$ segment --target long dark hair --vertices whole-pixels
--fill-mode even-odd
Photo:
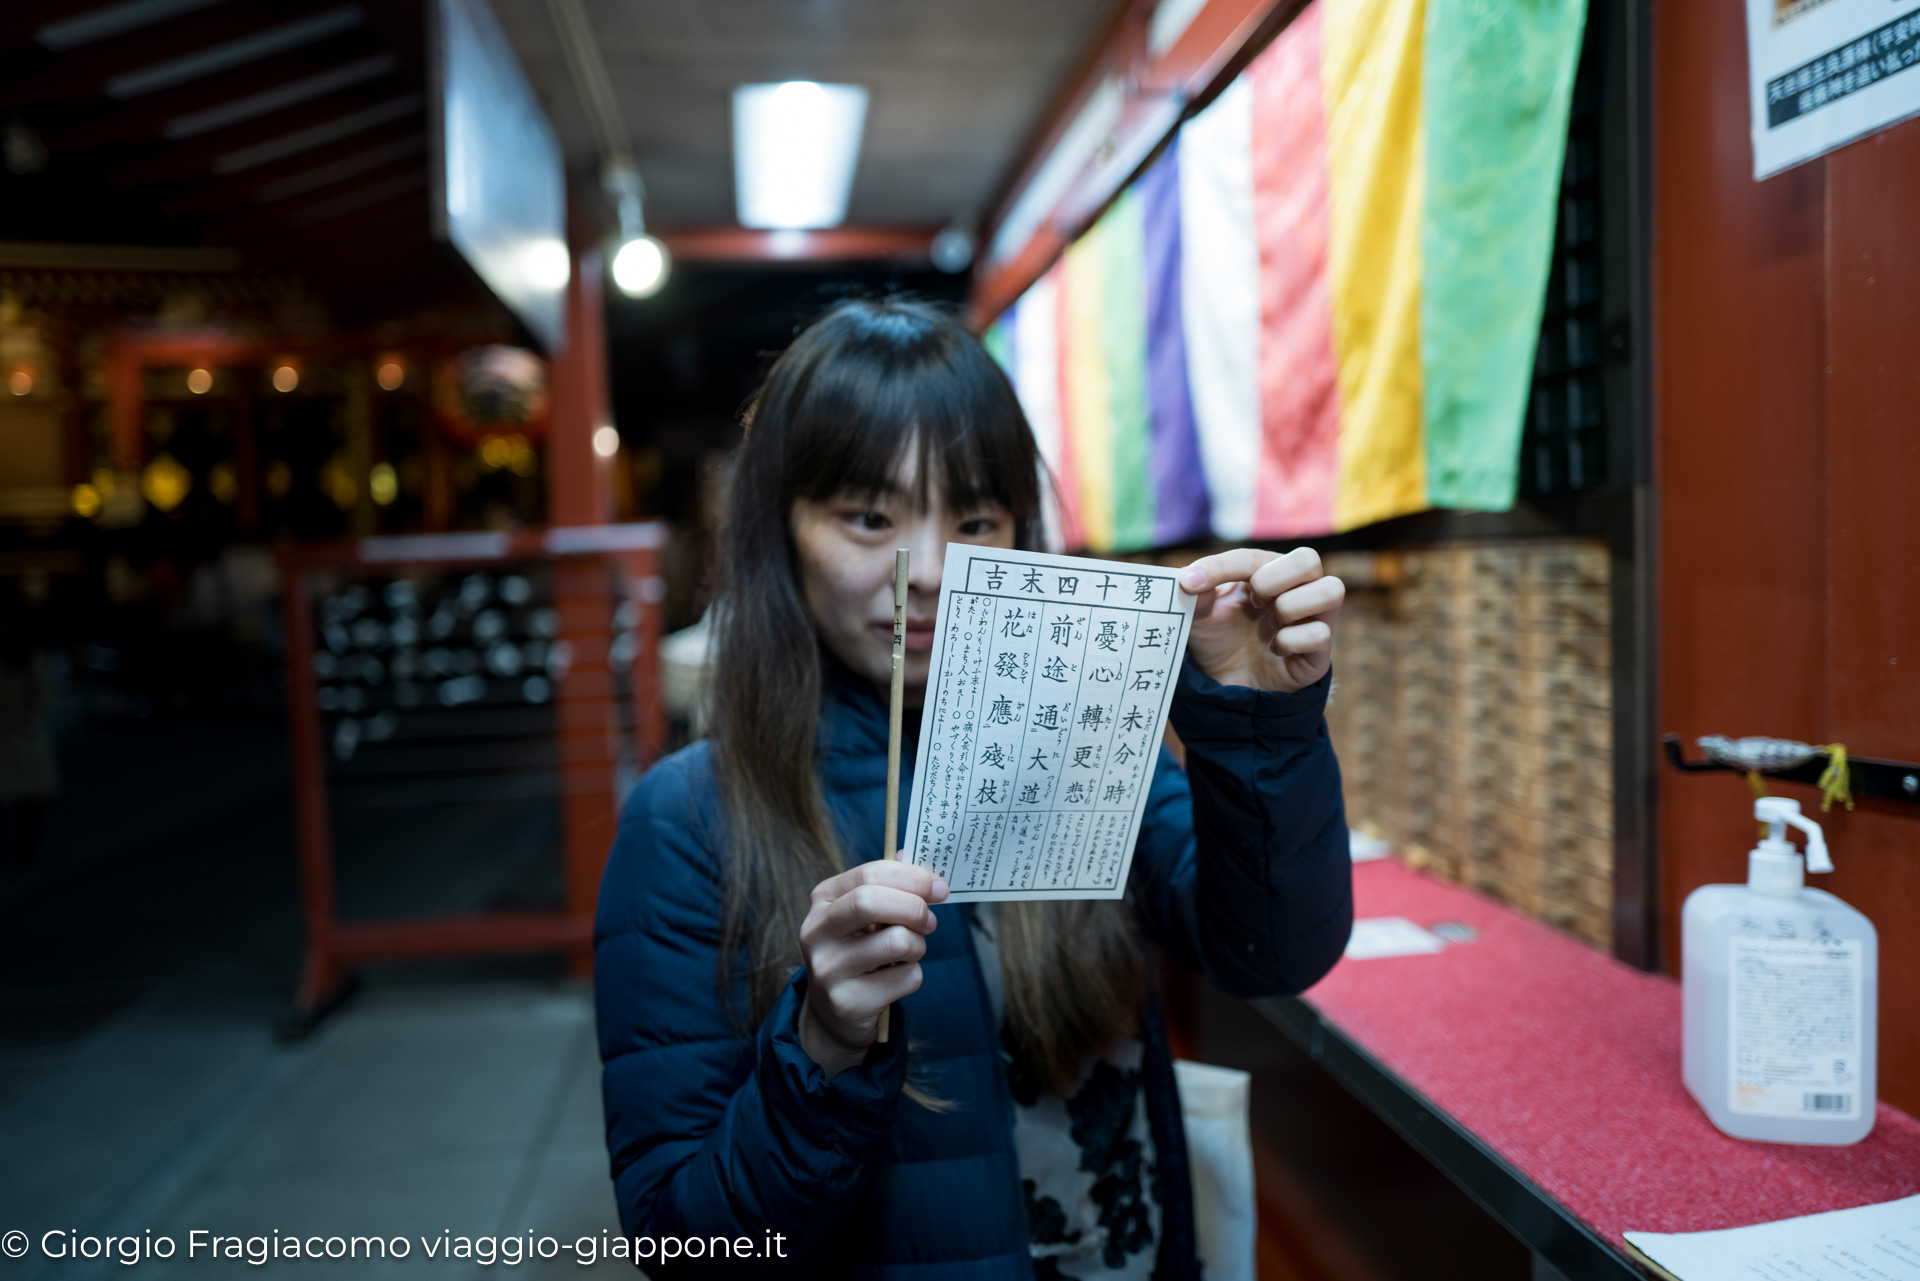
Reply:
[[[722,896],[720,997],[745,1026],[758,1024],[801,959],[797,937],[813,886],[848,866],[832,830],[813,766],[822,684],[822,656],[803,597],[789,517],[795,500],[887,492],[912,450],[922,511],[935,485],[951,511],[995,500],[1014,517],[1016,546],[1033,549],[1040,542],[1041,466],[1034,439],[1006,376],[952,313],[926,302],[893,299],[840,303],[804,331],[773,365],[746,412],[747,434],[735,465],[722,532],[709,726],[728,827]],[[1145,963],[1129,908],[1117,901],[1001,905],[999,930],[1009,1044],[1028,1070],[1059,1093],[1070,1089],[1088,1054],[1134,1032],[1145,995]]]

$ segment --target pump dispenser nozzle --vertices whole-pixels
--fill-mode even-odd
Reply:
[[[1755,800],[1755,819],[1770,826],[1762,848],[1773,847],[1781,853],[1792,852],[1786,838],[1785,827],[1790,826],[1800,829],[1806,836],[1806,871],[1816,873],[1829,873],[1833,869],[1820,825],[1804,817],[1797,801],[1778,797],[1762,797]]]

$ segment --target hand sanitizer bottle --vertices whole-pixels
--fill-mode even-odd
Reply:
[[[1873,1128],[1876,1101],[1877,933],[1866,917],[1830,893],[1804,887],[1803,858],[1785,838],[1789,824],[1807,834],[1805,871],[1832,871],[1820,825],[1802,817],[1797,801],[1768,796],[1755,801],[1755,817],[1769,826],[1767,834],[1750,853],[1747,885],[1705,885],[1688,896],[1683,913],[1683,1080],[1717,1128],[1736,1138],[1798,1144],[1843,1145],[1858,1142]]]

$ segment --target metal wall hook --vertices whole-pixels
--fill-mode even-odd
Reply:
[[[1866,797],[1920,803],[1920,764],[1857,756],[1849,753],[1848,758],[1852,794],[1857,798]],[[1684,756],[1680,735],[1668,733],[1661,738],[1668,764],[1677,771],[1743,773],[1737,768],[1704,759],[1689,760]],[[1817,786],[1826,761],[1823,753],[1813,760],[1790,769],[1763,772],[1764,776]]]

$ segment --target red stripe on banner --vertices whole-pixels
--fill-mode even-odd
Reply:
[[[1259,370],[1263,437],[1255,511],[1254,534],[1263,537],[1318,534],[1332,530],[1340,412],[1327,271],[1329,199],[1321,75],[1320,4],[1311,4],[1249,67],[1254,96],[1252,146],[1255,233],[1260,257],[1261,334]]]

